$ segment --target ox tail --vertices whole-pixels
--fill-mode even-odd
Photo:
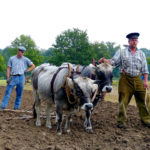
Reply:
[[[35,103],[34,101],[33,108],[33,117],[34,119],[37,118],[37,114],[35,108]]]

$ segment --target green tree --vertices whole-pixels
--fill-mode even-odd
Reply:
[[[24,46],[26,48],[26,52],[25,52],[24,56],[28,57],[35,65],[40,65],[43,61],[44,59],[40,52],[40,51],[37,47],[35,43],[31,38],[30,36],[21,35],[20,37],[15,39],[11,44],[11,45],[8,49],[8,50],[11,55],[11,56],[16,54],[17,50],[17,47],[20,46]]]
[[[44,62],[48,62],[50,57],[53,57],[54,55],[54,49],[52,48],[47,49],[49,50],[41,50],[41,54],[44,58]]]
[[[56,44],[53,44],[54,54],[54,56],[51,56],[49,60],[49,62],[55,64],[55,65],[59,65],[63,62],[70,62],[76,64],[80,64],[85,65],[89,64],[91,56],[90,47],[87,34],[86,31],[82,31],[78,29],[74,29],[72,30],[68,29],[70,30],[65,31],[58,36],[57,36],[56,40]]]
[[[97,61],[101,58],[103,57],[108,58],[110,58],[110,55],[107,47],[105,43],[104,42],[98,43],[100,42],[94,42],[96,43],[91,43],[90,45],[90,49],[92,58],[93,58]]]
[[[0,55],[0,71],[4,71],[6,68],[6,63],[5,65],[4,59],[2,55]]]
[[[116,52],[117,51],[120,49],[120,45],[115,46],[117,45],[113,42],[106,42],[106,45],[108,49],[110,56],[110,58],[112,58]],[[117,68],[113,70],[114,79],[115,78],[119,78],[120,74],[119,68]]]
[[[113,42],[106,42],[106,45],[110,54],[110,57],[113,57],[116,52],[116,51],[120,49],[120,45],[114,46],[117,44]]]
[[[147,62],[149,66],[150,64],[150,57],[147,57]]]

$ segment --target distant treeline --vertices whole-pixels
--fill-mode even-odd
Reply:
[[[56,38],[56,40],[54,44],[48,49],[42,49],[42,50],[37,47],[35,43],[30,36],[22,35],[21,34],[19,38],[17,38],[12,42],[10,46],[8,46],[4,49],[0,49],[0,77],[1,79],[6,78],[6,69],[9,57],[17,54],[17,47],[21,45],[22,46],[26,47],[27,50],[24,55],[25,56],[31,59],[36,66],[37,66],[43,63],[50,63],[55,65],[59,65],[63,63],[64,62],[69,62],[74,64],[87,65],[91,63],[92,58],[94,58],[97,62],[101,57],[110,58],[114,55],[116,51],[120,49],[120,45],[116,45],[116,43],[112,42],[97,42],[91,43],[88,38],[87,32],[74,28],[76,29],[69,29],[63,32],[59,35]],[[150,50],[149,50],[145,48],[140,49],[145,53],[147,58],[149,70],[150,70]],[[114,78],[118,78],[119,76],[119,69],[117,68],[118,69],[114,69]]]

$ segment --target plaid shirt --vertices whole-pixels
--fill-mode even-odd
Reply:
[[[142,50],[137,49],[134,55],[133,55],[131,51],[128,47],[123,50],[118,50],[114,56],[113,56],[111,60],[110,58],[111,65],[112,65],[116,67],[120,66],[121,69],[120,70],[121,74],[122,73],[124,69],[124,72],[128,75],[134,77],[139,75],[142,74],[149,73],[146,59],[144,52],[140,51]],[[123,66],[122,64],[123,62]]]

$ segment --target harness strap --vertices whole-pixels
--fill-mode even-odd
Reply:
[[[122,70],[120,70],[124,73],[125,73],[124,66],[123,58],[124,56],[124,49],[121,49],[121,56],[122,66]]]
[[[51,82],[50,81],[51,88],[52,98],[54,102],[54,91],[53,87],[54,83],[55,80],[57,75],[60,71],[61,70],[65,68],[68,68],[66,67],[60,67],[53,76]]]
[[[68,87],[68,82],[66,78],[65,90],[67,97],[67,101],[68,99],[69,104],[72,104],[70,105],[77,103],[77,99],[74,98],[74,101],[71,101],[71,90],[69,86]]]
[[[77,70],[76,71],[77,74],[81,74],[84,69],[87,67],[85,66],[84,65],[81,71]],[[77,66],[79,67],[81,66]],[[80,68],[78,68],[78,69],[79,69]]]
[[[95,75],[91,73],[89,78],[95,80]],[[82,71],[81,69],[80,74],[82,73],[87,66],[83,66]],[[78,72],[77,71],[77,73],[78,73]]]
[[[87,66],[83,66],[82,71],[81,69],[81,73],[86,67]]]

